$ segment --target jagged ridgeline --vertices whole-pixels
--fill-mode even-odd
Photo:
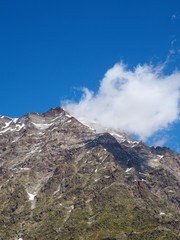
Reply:
[[[179,183],[180,177],[180,156],[167,148],[149,148],[141,142],[134,141],[125,134],[106,129],[106,132],[98,133],[91,128],[84,125],[61,108],[54,108],[43,114],[30,113],[17,119],[12,119],[4,116],[0,116],[0,240],[7,240],[80,240],[152,240],[176,240],[180,239],[180,210],[179,206],[180,200],[180,187]]]

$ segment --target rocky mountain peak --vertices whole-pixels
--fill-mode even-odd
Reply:
[[[100,132],[95,131],[92,127],[86,126],[73,117],[63,109],[59,107],[42,114],[30,113],[19,118],[0,117],[0,206],[0,239],[76,239],[175,239],[179,239],[179,221],[180,217],[179,206],[180,200],[179,183],[180,177],[179,173],[180,161],[180,156],[174,152],[160,147],[150,148],[141,142],[135,141],[125,134],[108,129]]]

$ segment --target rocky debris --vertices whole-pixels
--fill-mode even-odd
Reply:
[[[179,207],[180,201],[179,169],[180,165],[180,156],[168,148],[149,148],[141,142],[135,141],[125,134],[108,129],[104,132],[96,132],[91,128],[82,124],[63,109],[59,107],[42,114],[31,113],[16,119],[0,116],[0,123],[0,239],[100,239],[180,239],[179,233],[180,215]]]

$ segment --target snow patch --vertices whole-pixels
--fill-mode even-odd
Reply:
[[[174,191],[172,190],[168,190],[169,193],[174,193]]]
[[[110,134],[113,136],[115,136],[119,138],[121,142],[127,141],[126,140],[126,138],[122,135],[112,132]]]
[[[44,130],[48,128],[52,125],[52,123],[48,124],[44,123],[39,124],[41,123],[36,123],[32,122],[32,123],[37,129]]]
[[[139,143],[139,141],[128,141],[130,140],[126,141],[131,145],[130,147],[132,148],[138,145]]]
[[[159,212],[161,213],[158,215],[162,216],[167,215],[163,212]]]
[[[106,175],[103,177],[107,179],[111,177]]]
[[[95,182],[99,181],[100,179],[99,177],[98,179],[94,179]]]
[[[4,133],[11,129],[12,128],[7,127],[9,128],[3,129],[5,130],[0,131],[0,133]]]
[[[4,130],[0,131],[0,133],[4,133],[8,131],[12,131],[10,132],[15,131],[19,131],[23,128],[25,127],[24,122],[22,125],[18,124],[15,125],[15,127],[10,127],[10,124],[14,122],[15,124],[14,120],[12,120],[8,122],[6,122],[4,127],[1,128]],[[17,120],[18,119],[15,120],[16,122]]]
[[[22,170],[27,171],[31,169],[29,168],[20,168],[20,170]]]
[[[69,213],[74,209],[74,205],[72,205],[68,208],[70,208],[69,211]]]
[[[43,132],[39,132],[38,135],[45,135],[45,133]]]
[[[17,122],[19,118],[14,118],[11,120],[15,123],[17,123]]]
[[[53,192],[53,196],[54,195],[60,191],[60,185],[59,185],[56,191]]]
[[[60,115],[51,120],[51,122],[53,122],[61,118],[62,116],[62,114],[60,114]]]
[[[5,126],[1,128],[4,129],[6,128],[9,127],[10,123],[11,125],[12,120],[8,122],[5,122]]]
[[[37,194],[34,194],[27,192],[29,200],[29,201],[33,201],[36,195]]]
[[[131,171],[132,169],[133,168],[128,168],[124,171],[127,173]]]
[[[69,120],[65,123],[69,123],[73,120]]]
[[[73,117],[67,113],[64,115],[69,118]]]
[[[25,125],[24,122],[22,125],[18,124],[16,126],[15,131],[19,131],[26,126]]]

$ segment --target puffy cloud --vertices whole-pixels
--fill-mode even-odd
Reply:
[[[106,72],[104,78],[101,80],[99,89],[97,93],[94,93],[85,87],[83,90],[83,94],[81,99],[78,103],[70,101],[67,101],[63,103],[65,109],[66,109],[79,120],[86,124],[97,123],[93,126],[98,129],[102,128],[110,128],[132,134],[138,135],[140,139],[145,140],[159,130],[166,128],[175,121],[179,119],[180,107],[179,108],[180,92],[180,72],[174,72],[168,75],[164,74],[164,69],[163,65],[159,66],[146,65],[137,65],[134,69],[130,69],[122,63],[118,63]]]

